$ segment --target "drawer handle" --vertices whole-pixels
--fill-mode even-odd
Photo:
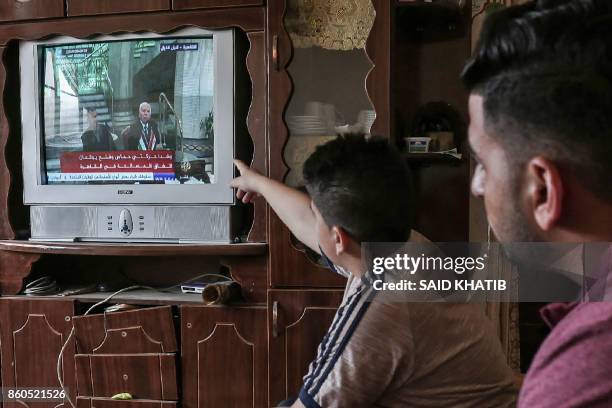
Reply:
[[[279,71],[279,65],[278,44],[278,35],[275,34],[273,37],[272,52],[272,58],[273,66],[275,71]]]
[[[32,0],[15,0],[16,3],[28,3]]]
[[[278,338],[278,301],[274,301],[272,305],[272,334],[274,338]]]

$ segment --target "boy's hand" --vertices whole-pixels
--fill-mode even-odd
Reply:
[[[240,174],[241,175],[230,182],[230,187],[237,188],[236,197],[244,203],[249,203],[260,194],[260,184],[264,177],[259,173],[251,168],[243,162],[239,160],[234,160],[234,163]]]

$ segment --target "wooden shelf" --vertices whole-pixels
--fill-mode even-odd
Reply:
[[[453,156],[448,154],[432,153],[402,153],[402,155],[407,161],[412,162],[452,162],[457,163],[461,162],[464,158],[457,158]]]
[[[266,243],[214,244],[174,244],[108,243],[75,243],[53,242],[44,242],[13,240],[0,240],[0,250],[15,252],[43,254],[61,254],[107,256],[144,256],[203,255],[237,256],[260,255],[267,253],[268,246]]]
[[[200,305],[207,307],[225,307],[225,305],[214,305],[204,306],[201,294],[185,294],[177,292],[165,292],[152,290],[140,289],[121,293],[110,299],[105,305],[108,306],[121,303],[137,305],[170,305],[191,304]],[[16,295],[10,296],[10,298],[51,299],[71,299],[86,303],[96,303],[105,299],[114,292],[94,292],[67,296],[50,295],[46,296],[38,296]],[[242,307],[265,306],[265,304],[253,303],[236,302],[229,305],[233,307]]]

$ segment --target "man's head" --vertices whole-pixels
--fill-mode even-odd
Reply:
[[[88,129],[92,129],[92,130],[96,129],[97,123],[97,113],[95,109],[93,108],[87,108],[87,117]]]
[[[360,243],[365,242],[403,242],[409,239],[414,214],[411,178],[409,170],[401,156],[384,139],[372,138],[366,140],[363,136],[349,135],[342,136],[317,148],[304,164],[303,173],[306,186],[312,200],[312,205],[317,221],[316,227],[319,244],[324,252],[335,262],[346,252],[350,252],[354,256],[360,257]]]
[[[146,102],[142,102],[139,106],[139,118],[143,123],[147,123],[151,118],[151,108],[150,104]]]
[[[612,207],[612,3],[608,0],[540,0],[495,12],[487,19],[475,54],[465,67],[462,78],[470,93],[470,143],[478,163],[472,182],[473,193],[484,198],[489,221],[497,237],[503,242],[544,240],[551,241],[577,240],[595,237],[612,230],[610,214]]]

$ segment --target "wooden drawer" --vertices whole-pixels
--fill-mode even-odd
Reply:
[[[142,12],[170,10],[170,0],[106,0],[102,1],[98,0],[67,0],[67,16],[93,15],[119,13]]]
[[[0,21],[10,21],[34,19],[60,17],[64,16],[64,0],[0,0]]]
[[[251,6],[264,6],[264,0],[173,0],[172,5],[173,10],[181,10],[190,9],[205,8],[228,7]]]
[[[107,355],[75,355],[75,361],[77,376],[77,395],[95,397],[109,397],[118,393],[127,392],[137,399],[166,400],[178,400],[175,360],[175,354],[169,353],[159,354]]]
[[[178,351],[174,325],[172,315],[172,310],[170,306],[163,306],[112,313],[104,315],[100,314],[74,317],[73,322],[75,329],[75,336],[77,343],[78,354],[126,354],[149,353],[170,353]]]
[[[177,408],[177,402],[171,401],[140,400],[113,400],[109,398],[100,398],[78,397],[76,401],[76,408]]]

